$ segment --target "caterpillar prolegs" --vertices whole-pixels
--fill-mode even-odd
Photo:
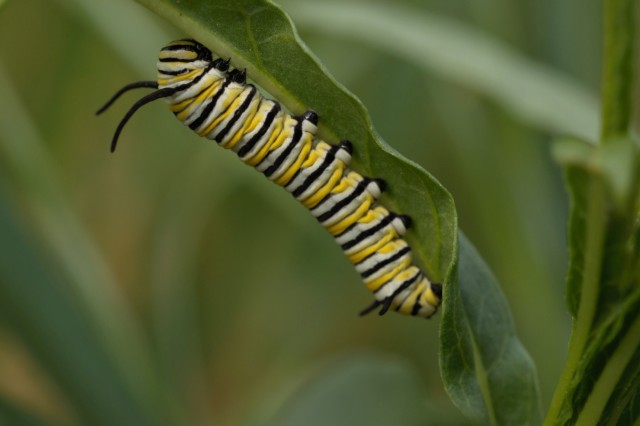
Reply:
[[[140,107],[157,99],[166,98],[170,109],[177,118],[199,135],[214,140],[221,146],[235,152],[242,161],[260,171],[269,179],[289,191],[332,234],[375,298],[374,302],[360,313],[365,314],[378,308],[380,316],[391,309],[409,315],[431,317],[440,305],[442,285],[430,282],[422,271],[413,263],[410,246],[402,237],[412,222],[408,216],[395,213],[378,204],[377,200],[385,187],[384,181],[363,176],[348,168],[353,148],[349,140],[333,146],[316,137],[318,115],[310,110],[299,116],[292,116],[283,111],[279,103],[266,98],[251,84],[247,84],[245,70],[230,69],[230,59],[213,58],[208,48],[193,40],[177,40],[161,49],[157,64],[158,72],[157,81],[143,81],[129,84],[116,93],[97,113],[104,112],[122,93],[135,88],[152,88],[156,90],[137,101],[120,122],[113,137],[111,151],[115,150],[118,138],[125,124]]]

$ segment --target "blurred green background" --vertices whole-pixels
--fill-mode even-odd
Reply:
[[[160,102],[149,106],[130,122],[114,155],[107,150],[116,124],[136,97],[128,95],[98,119],[93,112],[126,82],[154,78],[157,50],[169,40],[184,36],[130,0],[10,0],[0,7],[0,258],[0,424],[40,424],[31,415],[53,424],[85,424],[89,419],[102,418],[94,424],[125,424],[138,415],[157,424],[281,425],[286,424],[466,424],[445,395],[438,373],[438,316],[428,322],[396,315],[360,317],[356,314],[371,298],[334,242],[290,196],[211,143],[198,138],[177,122]],[[537,364],[544,407],[548,404],[565,355],[571,321],[564,307],[565,244],[567,201],[560,172],[550,156],[550,142],[564,132],[595,136],[601,37],[599,0],[416,0],[322,5],[290,0],[279,3],[289,12],[305,42],[333,74],[367,105],[376,129],[388,143],[435,175],[454,194],[461,226],[496,273],[510,303],[520,337]],[[416,44],[439,37],[456,42],[409,54],[388,30],[356,21],[341,27],[340,20],[360,10],[383,16],[389,26],[407,31]],[[489,44],[486,72],[503,85],[497,88],[460,70]],[[516,83],[544,82],[563,103]],[[556,109],[577,113],[553,121]]]

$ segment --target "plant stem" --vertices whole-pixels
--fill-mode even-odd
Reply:
[[[585,243],[585,255],[584,270],[582,276],[580,305],[574,321],[567,360],[552,399],[544,424],[549,425],[559,424],[562,411],[566,404],[566,399],[571,393],[571,389],[575,387],[574,378],[576,371],[580,365],[581,358],[587,345],[597,305],[603,254],[603,248],[606,232],[606,195],[604,183],[595,175],[591,180],[589,192],[589,202],[586,208],[587,239]]]
[[[615,137],[625,135],[628,131],[631,118],[634,69],[633,63],[634,55],[635,28],[634,24],[635,12],[635,0],[604,0],[604,43],[602,81],[602,117],[601,140],[603,144]]]
[[[582,274],[579,307],[574,322],[567,360],[545,420],[545,425],[557,425],[566,423],[578,407],[571,407],[571,400],[578,385],[576,374],[582,368],[585,361],[583,357],[593,328],[593,321],[600,292],[602,263],[606,254],[604,247],[607,233],[608,213],[608,201],[607,188],[599,175],[591,175],[588,200],[584,212],[585,216],[586,238],[584,249],[584,267]],[[626,136],[629,130],[632,108],[632,91],[634,72],[633,62],[634,44],[634,10],[635,0],[604,0],[604,40],[602,90],[602,125],[599,144],[604,145],[617,138]],[[606,380],[597,389],[593,389],[597,398],[582,408],[588,411],[579,413],[578,419],[582,421],[586,419],[585,415],[590,413],[589,421],[595,422],[603,408],[601,401],[607,401],[615,384],[611,384],[612,380],[616,379],[618,371],[609,366]],[[636,346],[624,340],[625,351],[621,352],[620,358],[627,354],[626,349]]]

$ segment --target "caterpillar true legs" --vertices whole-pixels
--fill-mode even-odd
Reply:
[[[121,95],[130,89],[151,88],[156,90],[137,101],[121,120],[114,134],[110,150],[115,150],[120,133],[133,114],[142,106],[157,99],[167,98],[170,109],[177,118],[201,136],[214,140],[221,146],[235,152],[242,161],[260,171],[269,179],[283,187],[302,203],[333,236],[375,297],[374,302],[360,313],[365,314],[378,308],[381,315],[391,309],[409,315],[429,317],[436,312],[442,297],[441,285],[430,282],[425,275],[413,262],[409,245],[402,237],[411,223],[410,217],[387,210],[376,202],[386,185],[383,180],[366,177],[348,168],[353,150],[349,140],[334,146],[316,138],[318,115],[310,110],[299,116],[292,116],[283,111],[279,103],[266,98],[251,84],[246,84],[246,71],[230,68],[230,59],[214,58],[208,49],[194,40],[180,40],[169,43],[159,53],[157,81],[143,81],[129,84],[116,93],[97,113],[102,113]]]

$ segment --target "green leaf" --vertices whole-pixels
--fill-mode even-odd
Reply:
[[[530,357],[518,339],[507,303],[492,273],[464,235],[460,234],[459,285],[452,284],[444,288],[444,298],[447,302],[443,309],[440,341],[441,347],[441,370],[447,391],[456,405],[470,418],[481,419],[485,424],[508,425],[539,424],[541,412],[535,367]]]
[[[415,224],[408,238],[414,250],[414,255],[433,281],[446,282],[454,264],[456,225],[456,213],[451,196],[436,180],[416,164],[402,157],[382,141],[372,127],[369,117],[361,103],[330,76],[307,50],[300,40],[284,12],[271,3],[254,0],[227,2],[162,0],[139,0],[143,4],[167,19],[222,57],[231,57],[233,66],[247,69],[248,76],[297,115],[312,107],[320,116],[320,135],[333,143],[345,138],[352,141],[355,149],[353,167],[363,174],[384,178],[390,186],[382,203],[395,210],[412,216]]]
[[[91,321],[73,298],[66,291],[68,285],[59,272],[46,261],[44,256],[34,244],[30,235],[25,232],[16,212],[9,205],[7,192],[0,186],[0,277],[0,319],[22,340],[64,391],[86,424],[99,425],[143,425],[158,424],[156,420],[152,421],[138,403],[118,372],[95,332],[90,326]]]
[[[393,424],[411,426],[409,425],[442,424],[430,410],[426,400],[425,389],[413,370],[396,360],[360,355],[336,362],[316,372],[315,376],[298,387],[293,395],[278,411],[268,425],[287,426],[301,425],[310,426],[330,425],[339,426],[357,425],[384,426]]]

